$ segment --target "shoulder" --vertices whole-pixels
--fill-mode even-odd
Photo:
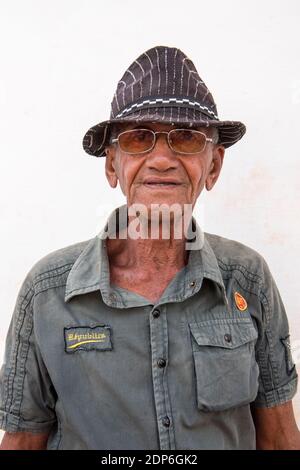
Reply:
[[[269,267],[263,255],[253,248],[239,241],[220,236],[220,235],[204,232],[206,240],[207,240],[214,253],[223,276],[229,277],[231,275],[243,277],[250,282],[262,285],[265,283],[270,274]]]
[[[35,262],[27,273],[23,282],[22,289],[23,292],[30,290],[37,292],[42,287],[46,287],[54,282],[60,283],[65,283],[67,277],[72,267],[82,252],[89,244],[94,239],[92,238],[87,240],[81,241],[49,252]]]

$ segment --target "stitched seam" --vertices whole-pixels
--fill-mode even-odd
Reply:
[[[45,286],[44,288],[40,288],[37,292],[36,291],[35,298],[37,298],[37,296],[43,292],[48,291],[46,290],[54,289],[60,287],[65,287],[65,282],[59,283],[58,281],[56,284]]]
[[[256,274],[248,270],[245,266],[238,264],[225,264],[220,258],[216,257],[219,262],[222,266],[221,268],[225,271],[229,271],[236,270],[240,271],[246,278],[248,280],[251,282],[259,283],[260,281],[262,284],[263,280],[262,277],[258,274]],[[249,275],[250,279],[246,276]],[[254,279],[257,278],[258,280]]]
[[[61,271],[59,273],[57,268],[43,273],[37,276],[33,279],[33,282],[34,286],[48,279],[51,279],[64,274],[67,272],[71,272],[70,271],[72,267],[72,264],[68,264],[68,265],[65,265],[58,269]],[[51,276],[47,275],[47,274],[55,272]],[[61,272],[62,269],[66,267],[67,266],[67,267],[65,270]]]
[[[7,374],[6,393],[6,400],[4,406],[5,412],[9,412],[12,405],[12,393],[9,393],[11,388],[13,392],[13,385],[18,354],[19,344],[20,343],[19,338],[19,334],[22,328],[25,316],[25,312],[22,321],[21,318],[21,314],[26,311],[26,309],[30,302],[32,298],[33,294],[33,290],[30,288],[22,300],[20,298],[20,304],[17,308],[18,314],[16,320],[16,341],[14,349],[12,352],[12,364],[9,373]],[[27,297],[31,291],[32,292],[32,295],[24,308],[23,305],[27,301]],[[10,403],[8,406],[9,397],[11,397]],[[12,380],[10,379],[12,375]],[[11,381],[11,386],[9,385]]]
[[[253,290],[247,287],[240,282],[240,280],[233,276],[229,276],[227,277],[225,276],[224,278],[226,281],[230,279],[234,279],[234,280],[239,287],[240,287],[246,292],[250,294],[254,295],[259,298],[259,292]],[[244,279],[248,280],[247,278]]]
[[[66,284],[65,280],[57,280],[57,282],[55,283],[51,283],[51,285],[48,285],[43,288],[40,288],[35,294],[35,298],[41,293],[51,289],[54,289],[58,287],[65,287],[66,285]],[[75,289],[68,293],[68,295],[72,292],[80,290],[81,291],[85,289],[86,288]],[[87,288],[92,287],[98,286],[98,283],[97,283],[90,286],[87,286]]]
[[[21,330],[22,330],[24,325],[26,325],[26,310],[33,298],[34,292],[32,288],[30,288],[24,297],[22,301],[18,307],[17,305],[18,313],[16,323],[16,342],[14,350],[12,353],[12,365],[9,373],[7,377],[6,398],[4,408],[6,412],[10,413],[12,408],[13,402],[14,385],[16,376],[18,357],[20,345],[21,344],[20,337]],[[31,295],[28,300],[29,293]],[[21,357],[20,360],[21,363]]]
[[[35,291],[36,295],[35,296],[41,292],[53,287],[64,286],[66,285],[67,276],[64,275],[70,271],[68,270],[67,270],[62,273],[59,273],[54,276],[50,276],[46,278],[39,281],[38,282],[35,286]],[[46,282],[49,281],[50,279],[50,282]]]
[[[11,402],[9,412],[12,412],[13,406],[13,402],[14,388],[16,391],[16,404],[20,401],[19,411],[21,407],[21,402],[23,398],[23,387],[25,375],[25,371],[28,354],[29,346],[29,338],[31,334],[32,326],[27,339],[27,329],[29,325],[32,318],[29,313],[28,321],[26,315],[26,309],[24,309],[24,315],[22,324],[22,328],[20,328],[20,334],[21,336],[21,331],[24,327],[24,343],[22,344],[20,338],[19,341],[18,351],[16,355],[14,374],[12,379],[11,396]],[[20,350],[19,368],[20,366],[20,374],[18,377],[18,354]],[[19,391],[18,385],[19,381],[22,381],[22,386]],[[23,360],[23,351],[25,351],[25,355]],[[21,397],[18,396],[21,391]],[[23,374],[23,380],[21,379]]]
[[[66,284],[65,280],[59,280],[59,279],[55,281],[57,282],[50,283],[52,284],[47,284],[43,287],[44,286],[40,286],[40,287],[36,292],[35,297],[42,292],[46,291],[48,289],[59,287],[65,287],[66,285]]]
[[[25,373],[26,368],[26,364],[28,357],[30,345],[30,339],[32,335],[33,329],[33,310],[31,306],[30,313],[31,327],[29,336],[28,337],[28,341],[25,359],[24,362],[24,368],[22,384],[21,391],[21,395],[19,407],[18,412],[21,416],[21,407],[23,399],[24,391]]]
[[[268,340],[270,352],[269,355],[269,360],[271,367],[271,371],[272,375],[271,379],[272,383],[272,389],[276,388],[274,384],[279,383],[279,381],[278,370],[276,365],[276,361],[273,360],[274,354],[273,338],[271,332],[270,324],[271,316],[271,310],[269,301],[266,295],[262,290],[261,293],[261,301],[265,309],[266,315],[266,336]]]
[[[4,413],[8,414],[13,418],[17,418],[19,421],[18,428],[23,427],[28,423],[36,424],[38,425],[51,424],[51,425],[55,423],[56,421],[56,419],[46,420],[42,421],[38,421],[30,418],[31,419],[27,419],[23,417],[21,413],[20,414],[18,410],[15,414],[15,412],[7,413],[9,412],[4,411]],[[26,429],[28,429],[27,426]]]
[[[297,376],[285,384],[280,387],[275,388],[267,392],[265,396],[259,392],[257,396],[258,400],[257,401],[258,405],[262,404],[266,404],[269,406],[273,406],[286,401],[290,396],[295,394],[295,387],[297,383]]]

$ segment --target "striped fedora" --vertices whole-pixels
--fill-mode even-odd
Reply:
[[[157,46],[141,54],[127,69],[119,82],[111,104],[111,110],[110,119],[96,124],[87,131],[83,139],[83,148],[88,154],[98,157],[106,156],[104,150],[109,141],[111,126],[117,123],[140,122],[158,122],[172,124],[182,124],[192,126],[213,126],[218,128],[219,136],[218,143],[228,148],[242,138],[246,131],[245,125],[238,121],[221,121],[218,117],[217,108],[212,95],[198,73],[192,61],[180,49],[163,46]]]

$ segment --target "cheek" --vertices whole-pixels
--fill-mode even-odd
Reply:
[[[115,161],[115,170],[117,177],[119,181],[119,184],[124,194],[124,190],[126,187],[126,173],[125,168],[126,170],[126,165],[124,165],[124,161],[121,158],[119,153],[117,153]]]
[[[118,161],[123,163],[118,165],[118,174],[120,185],[123,191],[127,194],[131,189],[131,188],[134,183],[136,177],[142,164],[142,162],[138,160],[134,160],[126,155],[122,155],[124,156]]]
[[[196,160],[189,162],[189,163],[186,167],[186,171],[188,175],[193,191],[195,192],[204,184],[206,172],[207,171],[206,167],[205,162],[199,161],[200,160]]]

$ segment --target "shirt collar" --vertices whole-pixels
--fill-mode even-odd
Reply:
[[[92,239],[88,243],[74,263],[68,276],[65,291],[65,302],[69,301],[74,296],[99,290],[105,303],[110,306],[124,308],[128,306],[119,290],[110,285],[109,278],[109,265],[106,247],[105,233],[111,234],[115,229],[119,230],[127,221],[127,205],[125,204],[113,210],[102,230]],[[165,302],[180,301],[193,295],[200,290],[204,277],[218,284],[221,290],[225,305],[229,309],[224,283],[216,257],[205,235],[194,216],[192,216],[192,222],[189,227],[188,235],[190,252],[188,263],[171,282],[160,300],[160,304]],[[132,295],[130,306],[147,305],[147,300],[140,295]],[[191,229],[195,236],[191,237]]]

